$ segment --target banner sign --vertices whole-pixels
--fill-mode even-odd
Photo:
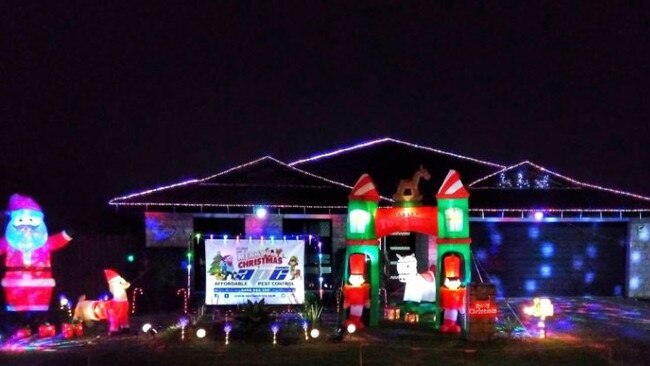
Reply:
[[[470,304],[468,311],[470,317],[475,316],[479,317],[482,316],[493,317],[497,315],[497,304],[496,304],[489,300],[482,301],[480,300],[476,300]]]
[[[275,304],[280,305],[304,303],[304,240],[251,240],[221,239],[205,239],[206,276],[206,305],[232,305],[245,303],[248,299],[254,302],[264,299],[266,304]]]
[[[397,232],[417,232],[431,235],[438,236],[438,212],[437,207],[422,206],[418,207],[395,207],[378,209],[376,215],[376,237],[382,237]]]

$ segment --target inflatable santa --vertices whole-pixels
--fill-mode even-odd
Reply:
[[[112,269],[105,269],[104,271],[106,279],[108,283],[110,292],[113,294],[113,299],[109,301],[109,305],[107,308],[107,316],[109,323],[109,334],[125,331],[129,329],[129,304],[126,291],[130,286],[130,283],[128,282]]]
[[[364,276],[366,267],[364,254],[356,253],[350,255],[349,262],[350,276],[347,284],[343,286],[344,303],[343,305],[345,309],[349,309],[349,316],[345,323],[346,328],[349,324],[353,324],[358,329],[362,329],[364,326],[362,319],[363,309],[370,307],[370,286],[365,281]]]
[[[72,239],[64,231],[49,237],[44,220],[44,215],[39,205],[31,197],[14,194],[10,198],[7,211],[8,221],[5,231],[5,236],[0,239],[0,255],[6,255],[5,262],[6,271],[1,283],[4,289],[7,311],[48,311],[52,292],[55,283],[51,271],[51,258],[50,253],[65,246]]]
[[[457,323],[458,313],[465,314],[466,303],[465,305],[466,288],[461,287],[460,274],[461,257],[452,254],[444,258],[444,282],[441,288],[441,307],[444,311],[443,322],[440,329],[441,332],[452,333],[459,333],[462,329]]]

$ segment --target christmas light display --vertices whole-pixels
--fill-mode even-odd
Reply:
[[[120,276],[115,270],[105,268],[104,273],[109,286],[109,290],[114,297],[110,300],[85,300],[85,296],[81,296],[75,309],[73,319],[79,322],[106,320],[109,322],[109,334],[112,334],[128,330],[130,326],[129,321],[129,313],[130,311],[126,289],[130,288],[130,283]]]
[[[184,314],[188,314],[188,308],[189,304],[188,293],[186,288],[181,288],[177,290],[177,296],[182,295],[183,297],[183,312]]]
[[[226,346],[229,345],[229,335],[232,330],[232,326],[230,323],[226,322],[225,326],[224,324],[225,340],[225,344]]]
[[[56,328],[53,324],[46,323],[41,325],[38,328],[38,334],[40,338],[54,337],[56,334]]]
[[[450,170],[437,194],[438,207],[417,206],[417,202],[404,201],[400,195],[396,195],[398,207],[386,208],[377,208],[379,195],[370,177],[366,174],[362,175],[349,195],[346,260],[344,264],[344,279],[350,281],[343,289],[344,308],[352,308],[354,301],[357,308],[355,314],[350,311],[346,323],[355,325],[358,330],[365,325],[359,321],[359,306],[369,308],[369,325],[374,326],[378,324],[379,306],[379,242],[377,238],[397,232],[413,231],[436,236],[438,262],[430,267],[434,270],[426,278],[410,270],[411,264],[415,270],[414,258],[403,258],[401,265],[405,281],[408,267],[409,279],[417,280],[405,292],[405,301],[418,300],[421,304],[415,309],[404,309],[418,316],[425,313],[433,313],[437,321],[438,306],[433,304],[433,299],[440,303],[438,285],[433,279],[440,276],[443,266],[442,259],[452,255],[460,260],[458,266],[464,269],[447,287],[450,291],[457,281],[458,285],[454,289],[460,294],[471,280],[470,255],[468,192],[464,187],[457,172]],[[456,332],[462,329],[455,323],[457,311],[464,314],[466,305],[462,303],[453,304],[446,300],[447,309],[446,317],[454,320],[455,326],[450,328],[448,323],[444,330]],[[359,295],[361,286],[368,286],[369,300]],[[364,266],[362,271],[352,266],[359,266],[353,258],[363,258]],[[416,177],[425,174],[425,169],[420,167],[421,174],[416,173]],[[365,284],[364,276],[370,277],[370,283]],[[366,273],[366,260],[370,271]]]
[[[550,299],[546,298],[534,298],[532,306],[525,306],[522,311],[527,315],[539,318],[538,324],[539,333],[541,338],[546,338],[547,333],[545,320],[546,318],[554,315],[554,307]]]
[[[64,247],[72,239],[64,231],[49,237],[42,209],[31,197],[15,194],[10,197],[8,208],[6,212],[9,217],[4,236],[0,240],[0,256],[4,254],[6,271],[2,283],[4,290],[7,311],[48,311],[54,285],[56,284],[51,272],[51,252]]]
[[[574,184],[580,187],[590,188],[594,189],[631,197],[647,201],[650,201],[650,197],[648,197],[632,193],[591,184],[582,182],[555,172],[527,160],[508,167],[479,179],[469,184],[468,187],[477,187],[482,182],[494,176],[504,174],[509,171],[522,166],[528,165],[533,167],[552,176],[558,177]],[[592,209],[592,211],[606,211],[604,210]],[[542,178],[542,181],[547,180],[550,178]],[[577,211],[582,209],[574,209]],[[564,210],[567,211],[574,211],[572,210]],[[620,211],[618,210],[610,210],[613,211]]]
[[[309,338],[308,333],[309,325],[307,321],[303,321],[302,324],[302,329],[303,327],[305,341],[307,341]]]
[[[178,323],[181,328],[181,340],[185,340],[185,335],[186,329],[189,324],[189,317],[186,315],[182,315],[184,316],[181,316]]]
[[[114,198],[109,201],[109,205],[122,206],[168,206],[191,207],[250,207],[257,208],[257,205],[218,203],[213,204],[207,203],[203,203],[199,204],[190,202],[123,202],[136,197],[142,197],[166,190],[190,185],[209,184],[209,181],[222,175],[258,164],[266,160],[270,160],[301,174],[324,181],[328,183],[350,189],[351,187],[342,183],[331,180],[296,168],[269,156],[266,156],[259,159],[243,164],[204,178],[198,179],[192,179],[169,185],[161,186],[156,188],[119,197]],[[345,206],[320,206],[271,204],[264,207],[267,209],[272,208],[345,208]],[[384,198],[390,201],[390,199]]]
[[[403,301],[419,303],[424,302],[434,303],[436,300],[435,266],[432,270],[421,273],[417,273],[417,260],[414,254],[403,256],[397,253],[398,261],[396,266],[400,282],[405,283],[405,287]]]
[[[273,334],[273,345],[276,345],[277,343],[277,334],[280,328],[279,324],[275,323],[271,325],[271,330]]]
[[[449,255],[444,258],[444,269],[445,275],[444,284],[441,288],[441,307],[444,311],[444,318],[443,323],[440,328],[441,332],[458,333],[461,331],[461,327],[457,324],[457,319],[458,313],[465,314],[466,305],[465,298],[466,293],[465,288],[461,287],[460,274],[460,270],[461,260],[460,256],[454,255]]]
[[[132,298],[132,303],[131,314],[135,314],[136,310],[136,306],[137,298],[142,295],[143,295],[143,291],[142,288],[137,287],[133,289]]]
[[[349,266],[350,276],[348,280],[348,284],[344,285],[343,289],[344,295],[344,309],[350,309],[348,318],[346,321],[346,326],[353,324],[357,329],[361,329],[365,326],[362,321],[363,308],[370,308],[370,286],[365,281],[364,276],[365,274],[366,258],[364,254],[356,253],[349,256],[350,261]]]
[[[337,155],[351,151],[365,148],[373,145],[387,142],[391,142],[423,150],[442,154],[487,165],[497,168],[503,168],[503,165],[493,163],[461,155],[429,147],[406,142],[391,138],[382,138],[380,139],[374,140],[325,153],[316,155],[308,158],[295,161],[289,164],[291,166],[299,165],[308,162],[319,160],[328,157]]]

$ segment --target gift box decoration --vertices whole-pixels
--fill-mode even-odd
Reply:
[[[418,323],[419,321],[419,316],[417,313],[407,312],[405,315],[405,322],[410,323]]]
[[[388,320],[398,320],[400,317],[400,309],[399,307],[395,307],[387,306],[389,307],[384,307],[384,318]]]
[[[56,334],[56,329],[54,325],[47,323],[40,325],[38,329],[38,333],[40,338],[54,337]]]

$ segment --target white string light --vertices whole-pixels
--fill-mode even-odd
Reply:
[[[116,206],[166,206],[189,207],[209,207],[242,208],[257,207],[257,204],[232,204],[224,203],[190,203],[168,202],[121,202],[117,203],[112,201],[109,204]],[[313,209],[347,209],[348,205],[305,205],[275,204],[266,205],[264,206],[275,208],[290,208]]]
[[[201,179],[193,179],[169,185],[163,186],[124,196],[114,198],[109,201],[109,204],[118,206],[123,205],[165,205],[188,206],[209,206],[224,207],[228,206],[237,207],[250,207],[255,205],[227,204],[200,204],[178,203],[159,203],[153,202],[147,203],[139,202],[135,203],[131,202],[119,202],[122,201],[132,199],[132,198],[146,196],[161,191],[193,184],[197,185],[208,184],[213,184],[208,181],[231,172],[257,164],[266,160],[270,160],[294,171],[307,176],[321,180],[330,184],[336,185],[350,190],[354,187],[330,179],[307,172],[285,163],[270,156],[264,156],[262,158],[246,163],[240,165]],[[271,205],[267,207],[283,208],[288,207],[313,208],[342,208],[348,206],[314,206],[292,205]],[[380,197],[392,203],[393,200],[386,197]],[[237,185],[235,184],[227,184],[230,185]]]
[[[391,138],[381,138],[383,139],[374,140],[344,148],[339,149],[307,158],[295,161],[288,164],[291,166],[299,165],[306,162],[309,162],[351,151],[386,142],[392,142],[415,148],[437,153],[442,154],[483,164],[498,168],[502,168],[505,166],[498,164],[473,158],[429,147],[406,142]]]
[[[623,195],[647,201],[650,201],[650,197],[648,197],[632,193],[600,186],[582,182],[547,169],[541,166],[527,160],[508,167],[479,179],[469,184],[468,187],[472,187],[479,183],[497,175],[516,168],[523,165],[529,165],[537,169],[565,180],[582,187],[605,191],[616,194]],[[606,211],[604,210],[594,210],[597,211]],[[612,210],[616,212],[620,210]],[[587,210],[581,209],[583,211]]]

